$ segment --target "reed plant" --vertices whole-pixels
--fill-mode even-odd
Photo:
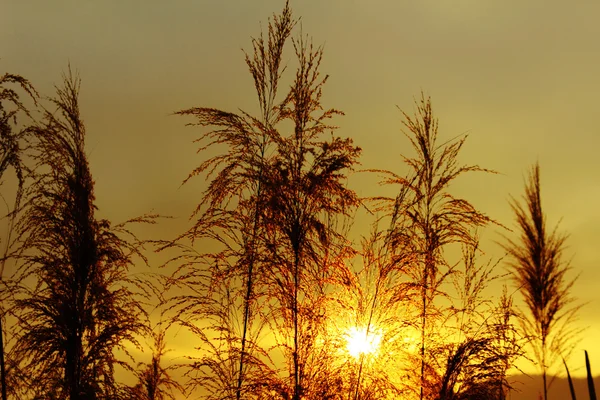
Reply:
[[[572,348],[573,340],[581,331],[575,323],[580,306],[570,292],[577,278],[569,279],[568,274],[573,267],[565,260],[564,254],[567,235],[558,232],[556,228],[550,232],[547,228],[546,217],[542,208],[540,174],[539,162],[532,167],[529,173],[522,204],[513,198],[510,204],[515,215],[520,238],[516,240],[507,238],[503,246],[510,256],[509,267],[516,285],[525,301],[527,313],[519,313],[523,335],[531,339],[530,344],[542,374],[544,400],[548,399],[548,370],[554,366],[559,355],[568,353]]]
[[[463,165],[459,163],[458,156],[467,136],[440,144],[437,139],[438,129],[438,122],[433,113],[431,99],[422,94],[421,99],[416,104],[416,113],[413,117],[402,110],[403,124],[408,131],[403,131],[416,154],[414,157],[402,157],[409,168],[409,173],[404,177],[389,171],[375,171],[384,175],[383,183],[399,187],[398,195],[393,199],[381,199],[392,222],[389,234],[392,247],[400,248],[402,252],[409,250],[416,259],[408,273],[412,282],[418,287],[418,306],[420,338],[420,400],[424,398],[424,389],[426,385],[426,367],[428,363],[428,336],[436,331],[433,325],[434,320],[440,315],[435,306],[435,300],[441,293],[441,287],[453,271],[443,254],[443,249],[454,243],[473,245],[475,240],[471,232],[475,228],[483,226],[492,221],[489,217],[475,209],[467,200],[453,197],[448,190],[451,183],[460,176],[470,172],[494,172],[475,165]]]
[[[24,194],[24,202],[16,225],[19,247],[9,255],[18,263],[15,279],[19,286],[15,302],[18,338],[13,350],[21,371],[34,385],[31,391],[44,398],[81,399],[114,398],[120,389],[113,373],[116,365],[129,368],[129,364],[114,355],[118,348],[127,354],[126,342],[139,346],[137,336],[147,332],[145,300],[149,295],[144,280],[130,277],[127,270],[137,256],[144,262],[143,245],[128,228],[128,223],[112,226],[109,221],[96,218],[94,186],[85,149],[85,127],[79,109],[80,80],[69,68],[62,85],[56,88],[57,95],[49,100],[55,109],[44,109],[44,122],[31,127],[32,138],[31,157],[35,164],[29,175],[31,182]],[[155,216],[142,216],[128,222],[153,223]]]
[[[5,305],[10,303],[13,285],[8,281],[4,273],[14,230],[15,217],[21,201],[24,189],[27,167],[23,160],[23,151],[30,133],[27,125],[19,125],[19,118],[24,117],[32,118],[29,109],[22,101],[20,91],[36,104],[39,95],[28,79],[16,74],[6,73],[0,77],[0,180],[9,167],[13,169],[17,180],[17,187],[14,197],[13,209],[7,208],[7,214],[2,219],[8,219],[8,230],[5,240],[3,252],[0,264],[0,384],[2,400],[7,400],[9,387],[14,389],[15,385],[8,385],[7,372],[12,369],[6,369],[5,345],[5,338],[6,312]]]

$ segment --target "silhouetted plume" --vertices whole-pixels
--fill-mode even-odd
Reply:
[[[9,229],[0,264],[0,383],[2,400],[7,400],[10,385],[13,396],[15,383],[14,378],[11,385],[6,384],[12,379],[7,377],[7,372],[14,369],[6,367],[4,346],[5,338],[4,330],[5,312],[4,305],[8,303],[8,298],[12,293],[11,285],[6,282],[4,272],[12,236],[16,212],[20,205],[24,187],[26,168],[22,160],[22,147],[26,142],[26,137],[29,133],[28,127],[18,128],[18,117],[23,115],[30,116],[29,110],[20,100],[19,90],[26,94],[36,103],[38,94],[30,82],[26,79],[19,75],[5,73],[0,79],[0,180],[9,167],[13,168],[17,178],[17,188],[14,199],[13,209],[8,211]],[[17,91],[12,87],[16,85]]]
[[[460,135],[441,144],[430,98],[421,93],[414,115],[402,112],[406,144],[414,154],[401,157],[407,174],[372,169],[397,191],[393,197],[372,197],[374,221],[370,235],[353,244],[349,230],[367,202],[346,185],[363,151],[349,138],[340,137],[331,121],[344,113],[321,103],[328,77],[320,72],[324,51],[300,31],[287,1],[281,12],[269,19],[267,29],[251,41],[252,49],[244,58],[254,84],[258,107],[256,113],[197,107],[176,112],[198,127],[199,165],[188,174],[182,184],[198,183],[205,190],[191,214],[191,226],[172,240],[152,241],[168,258],[169,273],[157,274],[160,285],[143,274],[130,275],[129,269],[137,259],[147,265],[143,250],[148,241],[139,240],[129,228],[129,223],[154,223],[157,215],[145,215],[118,225],[97,217],[93,180],[85,149],[85,128],[79,109],[80,79],[69,70],[46,109],[37,103],[37,94],[27,79],[9,73],[0,77],[0,177],[14,169],[18,183],[0,272],[0,379],[2,398],[76,400],[175,400],[179,394],[211,400],[380,400],[385,399],[470,400],[505,400],[511,388],[507,375],[530,343],[543,374],[544,398],[548,395],[547,373],[557,357],[567,356],[579,331],[573,323],[579,306],[570,295],[569,264],[562,261],[566,236],[547,232],[541,206],[539,166],[534,167],[526,185],[523,205],[512,199],[521,237],[504,243],[510,259],[510,270],[529,311],[520,313],[506,287],[498,297],[488,296],[489,284],[504,276],[496,270],[501,260],[480,263],[479,228],[495,222],[465,199],[453,197],[450,185],[464,173],[492,171],[458,161],[467,136]],[[166,333],[174,324],[184,328],[196,339],[181,363],[168,363]],[[153,337],[151,361],[142,364],[131,357],[132,346],[141,351],[142,336]],[[40,107],[42,119],[29,126],[21,120],[30,115],[21,93]],[[138,380],[128,385],[117,381],[116,372],[124,368]],[[588,356],[586,351],[589,397],[596,399]],[[162,308],[158,329],[152,330],[149,320],[156,308]],[[4,263],[15,264],[15,274],[4,277]],[[184,381],[176,381],[172,371],[182,367]]]
[[[19,250],[13,254],[19,263],[17,274],[20,290],[16,300],[18,323],[18,338],[14,351],[22,365],[22,371],[31,383],[31,390],[35,397],[77,399],[116,398],[118,390],[114,377],[114,368],[117,364],[129,369],[128,364],[115,358],[114,350],[121,349],[127,353],[124,343],[129,342],[139,346],[136,337],[149,331],[145,323],[146,313],[135,289],[144,290],[143,282],[130,279],[126,273],[134,255],[140,256],[141,243],[133,236],[128,241],[117,234],[133,235],[122,224],[112,228],[108,221],[95,219],[93,183],[85,150],[85,128],[80,115],[78,99],[80,81],[69,69],[62,86],[56,88],[57,96],[50,99],[56,110],[44,112],[45,123],[33,128],[33,146],[31,156],[36,164],[17,225],[20,244]],[[154,216],[145,216],[131,221],[152,222]]]
[[[174,366],[162,367],[163,358],[167,352],[165,340],[165,331],[161,329],[158,333],[153,334],[154,340],[153,351],[151,361],[147,364],[140,363],[137,367],[142,369],[135,372],[139,382],[134,387],[130,388],[126,391],[127,397],[132,400],[164,400],[168,399],[175,400],[174,391],[184,393],[184,388],[175,380],[170,376],[170,371],[174,369]]]
[[[328,219],[347,216],[359,203],[356,193],[345,186],[346,175],[357,165],[361,149],[354,146],[352,140],[333,136],[328,139],[323,138],[325,132],[334,128],[325,122],[340,112],[334,109],[322,111],[321,100],[322,89],[328,77],[320,79],[319,70],[323,53],[322,48],[313,49],[312,43],[301,36],[293,42],[299,66],[290,92],[281,108],[282,115],[293,123],[294,132],[287,135],[275,131],[276,152],[267,170],[265,219],[269,257],[268,263],[271,276],[273,299],[279,302],[279,316],[291,330],[287,338],[291,343],[288,355],[292,360],[293,384],[292,399],[297,400],[305,396],[310,397],[310,383],[304,380],[310,376],[308,359],[314,349],[315,334],[307,336],[310,332],[319,332],[321,321],[315,315],[320,315],[319,305],[324,297],[324,287],[334,269],[321,261],[335,242],[342,243],[337,236],[337,232],[327,223]]]
[[[447,192],[450,182],[465,173],[475,171],[493,172],[476,166],[463,166],[458,163],[458,155],[467,137],[438,145],[437,140],[438,123],[433,115],[431,101],[422,94],[420,101],[416,104],[417,110],[414,118],[403,112],[404,119],[403,123],[409,132],[403,132],[416,152],[416,158],[402,157],[411,170],[407,177],[402,177],[388,171],[374,170],[387,176],[382,183],[398,185],[400,189],[396,199],[377,199],[384,200],[384,208],[390,215],[392,222],[388,242],[399,250],[412,252],[417,261],[408,273],[420,289],[420,333],[421,341],[420,384],[420,399],[424,397],[427,338],[428,324],[434,313],[432,308],[434,299],[440,294],[439,288],[450,272],[450,268],[442,255],[442,249],[447,245],[453,243],[473,244],[475,240],[471,232],[475,228],[493,221],[490,218],[479,212],[466,200],[455,198]]]
[[[203,275],[201,264],[220,264],[221,268],[214,269],[215,276],[209,279],[241,280],[243,284],[243,323],[237,377],[227,380],[227,387],[237,381],[235,387],[230,387],[238,400],[247,390],[247,381],[251,380],[255,363],[249,349],[256,347],[251,342],[256,332],[250,332],[254,320],[256,299],[262,289],[255,286],[262,284],[260,252],[264,247],[263,238],[264,181],[267,158],[273,146],[272,132],[276,124],[282,120],[277,90],[282,71],[281,60],[284,46],[295,23],[287,3],[280,15],[273,17],[268,26],[268,38],[266,44],[262,36],[252,40],[254,53],[245,57],[255,83],[261,115],[255,118],[242,111],[240,115],[210,108],[196,108],[180,111],[178,115],[193,115],[197,120],[196,125],[221,128],[204,134],[198,141],[208,142],[201,150],[216,145],[227,145],[227,152],[206,160],[187,177],[184,184],[193,176],[204,173],[213,177],[193,215],[198,218],[194,226],[178,238],[176,243],[187,237],[192,244],[200,238],[210,238],[223,245],[225,250],[213,254],[197,255],[192,251],[183,256],[187,262],[174,273],[172,283],[185,286],[188,282],[181,277],[189,277],[192,286],[199,283],[198,277]],[[206,293],[207,299],[179,296],[171,299],[173,307],[179,310],[177,319],[189,321],[205,312],[198,309],[180,308],[187,304],[212,302],[210,291]],[[215,364],[203,363],[209,369]],[[175,241],[168,246],[176,246]],[[223,372],[215,370],[216,375]]]
[[[320,79],[318,71],[323,49],[314,49],[303,36],[293,41],[298,67],[290,91],[281,98],[277,96],[282,76],[282,53],[295,24],[287,3],[284,10],[269,23],[266,44],[262,36],[253,40],[254,55],[246,55],[246,61],[255,83],[261,115],[255,118],[244,112],[237,114],[210,108],[194,108],[177,113],[196,117],[195,125],[219,127],[200,138],[209,142],[203,149],[218,144],[227,146],[227,152],[207,160],[191,173],[186,181],[195,175],[205,173],[212,178],[201,202],[193,214],[198,217],[194,226],[167,247],[182,247],[181,240],[187,238],[192,244],[201,237],[222,244],[222,250],[202,255],[189,248],[184,261],[172,276],[171,285],[187,287],[196,294],[172,297],[171,304],[180,322],[199,335],[214,358],[204,357],[192,365],[201,377],[189,382],[188,389],[201,384],[210,391],[209,398],[227,395],[238,399],[274,392],[296,399],[310,394],[314,385],[306,381],[314,338],[309,340],[307,329],[316,330],[317,319],[311,322],[310,313],[321,300],[324,283],[331,273],[329,265],[321,261],[326,257],[332,259],[345,250],[341,236],[335,232],[330,222],[338,215],[345,216],[358,202],[356,195],[344,186],[345,172],[351,170],[360,152],[349,139],[322,138],[325,132],[334,128],[324,122],[339,112],[335,110],[321,111],[320,98],[325,79]],[[276,368],[266,366],[271,356],[257,345],[256,338],[264,324],[274,327],[281,340],[277,347],[282,350],[290,369],[290,377],[281,377]],[[202,330],[191,327],[202,315],[220,322]],[[234,328],[236,315],[229,308],[237,308],[240,300],[243,312],[241,332]],[[284,120],[293,123],[293,131],[286,135],[279,131]],[[208,337],[215,337],[225,347],[215,348]],[[233,377],[231,367],[237,358],[238,369]],[[302,305],[301,297],[311,302]]]
[[[266,44],[262,35],[252,41],[254,52],[253,56],[246,54],[246,62],[253,77],[261,111],[260,117],[254,118],[243,112],[241,116],[213,109],[197,108],[179,112],[180,115],[194,115],[198,120],[198,125],[221,126],[225,129],[211,132],[204,137],[210,141],[207,147],[217,144],[227,144],[228,154],[215,157],[204,162],[190,176],[209,170],[210,174],[217,173],[194,215],[200,214],[200,207],[206,206],[196,224],[186,235],[192,242],[203,235],[216,236],[220,242],[224,239],[218,229],[227,223],[225,236],[241,234],[241,242],[234,273],[242,276],[245,281],[243,312],[244,318],[242,331],[236,392],[236,398],[240,400],[246,367],[248,332],[253,320],[254,298],[258,259],[257,253],[261,247],[262,217],[264,205],[264,171],[269,149],[273,146],[271,135],[275,125],[281,120],[277,96],[278,83],[282,73],[281,60],[284,46],[295,23],[292,18],[287,2],[280,16],[273,16],[268,26],[268,39]],[[233,197],[237,202],[237,207],[228,209],[229,202]],[[242,223],[236,226],[235,219]]]
[[[548,399],[547,390],[547,371],[555,362],[558,356],[569,351],[569,342],[578,332],[572,323],[580,306],[573,305],[574,299],[569,292],[576,280],[567,280],[566,274],[572,268],[562,259],[567,236],[557,232],[556,227],[551,233],[546,230],[546,219],[542,209],[540,183],[540,168],[537,162],[531,171],[525,189],[524,206],[512,198],[511,206],[515,214],[520,234],[519,241],[507,239],[504,247],[511,258],[509,265],[516,284],[525,301],[529,314],[521,313],[522,326],[525,336],[530,338],[535,357],[542,373],[544,399]]]

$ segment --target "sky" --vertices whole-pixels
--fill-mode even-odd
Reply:
[[[508,199],[522,196],[524,177],[533,163],[540,161],[543,205],[551,227],[560,221],[559,230],[569,234],[567,256],[579,277],[573,292],[586,306],[580,311],[580,324],[587,327],[571,362],[576,375],[583,373],[583,349],[588,349],[592,360],[600,358],[599,290],[600,192],[600,129],[594,119],[600,87],[599,2],[583,0],[572,2],[552,0],[371,0],[292,0],[291,8],[314,43],[325,45],[321,71],[329,76],[322,99],[325,106],[342,110],[346,115],[335,120],[341,136],[351,137],[363,150],[362,167],[405,172],[400,155],[413,153],[401,132],[401,109],[411,114],[421,91],[432,98],[434,114],[439,118],[441,141],[465,133],[470,134],[459,158],[466,164],[476,164],[499,173],[465,175],[451,188],[453,194],[467,198],[482,211],[510,228],[515,228]],[[172,115],[176,110],[204,106],[231,111],[257,111],[254,86],[241,49],[251,50],[251,36],[257,36],[270,15],[283,9],[284,1],[182,0],[173,1],[3,0],[0,5],[0,73],[9,72],[27,77],[42,95],[52,95],[69,62],[82,78],[80,105],[87,132],[87,145],[100,217],[119,222],[151,211],[176,217],[144,232],[155,238],[172,237],[190,227],[189,217],[206,185],[200,178],[181,187],[181,183],[206,155],[197,155],[194,141],[201,131],[184,125],[192,120]],[[375,176],[359,175],[350,178],[352,186],[362,197],[381,193]],[[483,232],[483,248],[490,259],[503,256],[497,242],[504,230],[490,227]],[[357,235],[368,234],[368,225],[359,223]],[[283,56],[293,65],[293,52]]]

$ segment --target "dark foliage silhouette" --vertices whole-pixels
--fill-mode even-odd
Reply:
[[[445,356],[437,399],[458,399],[470,393],[478,393],[485,388],[489,399],[504,399],[511,386],[507,379],[507,371],[515,360],[523,355],[523,343],[513,324],[516,317],[512,304],[512,299],[508,297],[506,287],[497,304],[485,297],[484,291],[491,282],[501,277],[495,271],[498,263],[477,264],[477,253],[481,251],[477,240],[474,245],[463,245],[463,258],[464,268],[456,271],[454,283],[458,298],[446,312],[450,318],[444,320],[444,325],[451,335],[443,340],[443,345],[438,347]],[[456,319],[453,324],[450,319]]]
[[[141,281],[129,278],[127,272],[135,254],[140,256],[141,243],[133,236],[131,240],[122,239],[118,234],[133,235],[122,225],[112,227],[108,221],[95,219],[93,183],[85,150],[85,128],[79,112],[78,98],[80,81],[69,69],[62,87],[57,87],[57,96],[50,100],[57,110],[44,112],[44,124],[33,127],[34,142],[31,157],[36,163],[17,226],[20,248],[13,254],[20,261],[16,278],[21,286],[16,301],[19,335],[14,351],[21,363],[22,371],[32,383],[36,397],[63,399],[95,399],[116,398],[119,389],[114,377],[114,369],[117,364],[129,369],[128,364],[115,358],[114,350],[120,349],[127,354],[126,341],[139,346],[136,336],[147,332],[145,321],[146,314],[139,296],[146,288]],[[138,222],[152,222],[153,218],[149,216],[132,220]]]
[[[585,352],[585,356],[587,375],[588,388],[590,399],[591,400],[596,400],[597,398],[595,390],[595,387],[592,374],[591,369],[589,358],[587,350]]]
[[[396,199],[383,199],[389,204],[386,208],[391,216],[392,226],[390,233],[390,245],[401,252],[409,251],[418,259],[408,273],[418,286],[420,300],[419,304],[421,348],[420,383],[420,399],[424,397],[423,389],[426,383],[425,369],[428,362],[427,345],[428,330],[432,327],[433,319],[439,314],[434,309],[434,300],[440,293],[440,287],[452,271],[442,254],[442,250],[446,245],[454,243],[473,244],[472,229],[492,222],[489,218],[475,209],[467,200],[455,198],[448,193],[448,186],[453,180],[467,172],[482,171],[492,172],[476,166],[465,166],[458,163],[458,155],[467,137],[441,144],[437,143],[438,122],[433,116],[431,101],[423,95],[416,105],[417,111],[414,118],[403,112],[404,125],[408,130],[405,135],[418,155],[414,158],[403,157],[410,170],[409,176],[405,178],[388,171],[376,171],[389,176],[382,183],[400,185],[400,191]]]
[[[512,387],[508,375],[530,343],[542,372],[545,400],[548,394],[547,374],[556,358],[567,356],[579,331],[574,322],[579,307],[570,294],[574,281],[566,279],[571,266],[563,260],[566,236],[547,231],[541,207],[539,165],[534,166],[526,186],[524,206],[512,199],[521,238],[504,242],[511,273],[501,274],[498,261],[480,262],[479,229],[490,224],[502,225],[476,209],[468,200],[451,195],[451,185],[465,173],[493,171],[458,161],[467,135],[440,142],[430,97],[420,94],[414,116],[402,111],[404,133],[412,155],[401,155],[407,174],[369,168],[398,194],[361,199],[347,183],[363,151],[349,138],[340,137],[333,121],[344,113],[324,105],[323,91],[329,78],[321,73],[324,50],[305,35],[286,1],[282,11],[269,19],[266,32],[252,39],[252,51],[244,53],[258,101],[254,112],[195,107],[176,112],[198,130],[198,153],[203,157],[182,183],[197,183],[204,189],[190,216],[190,227],[169,240],[140,241],[129,224],[156,223],[157,215],[145,215],[117,225],[99,217],[85,143],[85,127],[79,109],[80,78],[68,70],[47,108],[37,103],[38,94],[27,79],[9,74],[0,77],[0,178],[13,170],[18,182],[12,211],[7,203],[9,228],[0,270],[0,379],[2,398],[76,400],[174,400],[182,396],[212,400],[343,400],[422,399],[435,400],[505,400]],[[132,274],[134,262],[149,266],[143,250],[150,242],[166,259],[167,272]],[[171,360],[166,336],[175,326],[191,334],[190,352]],[[505,285],[500,296],[489,296],[490,284],[510,275],[526,301],[527,313],[519,310]],[[21,119],[31,115],[19,93],[27,94],[43,114],[28,127]],[[372,233],[353,243],[351,229],[363,228],[362,211],[372,223]],[[150,361],[133,360],[133,349],[142,351],[141,341],[153,339]],[[162,315],[155,331],[149,321],[158,308]],[[5,263],[15,263],[14,275],[4,277]],[[117,380],[122,371],[136,379],[127,383]],[[591,380],[590,397],[596,398]]]
[[[323,49],[314,49],[303,36],[293,41],[298,65],[295,79],[288,94],[278,101],[277,92],[282,74],[281,62],[284,46],[295,24],[287,4],[282,13],[270,22],[267,44],[262,37],[253,40],[254,56],[245,56],[257,90],[261,115],[258,119],[242,111],[240,115],[208,108],[196,108],[179,112],[183,115],[193,115],[200,126],[215,126],[223,128],[208,133],[202,138],[210,142],[206,147],[218,144],[227,146],[227,153],[208,159],[189,176],[203,173],[214,174],[202,201],[193,215],[200,215],[195,225],[178,239],[188,238],[191,242],[203,238],[221,244],[223,251],[204,254],[188,249],[183,262],[173,275],[171,285],[186,287],[194,294],[172,297],[172,306],[181,321],[208,341],[205,331],[191,326],[190,321],[208,313],[230,328],[220,330],[218,335],[228,348],[226,352],[212,348],[217,362],[202,361],[192,366],[209,368],[217,379],[224,374],[223,363],[230,365],[235,357],[239,359],[237,374],[221,381],[228,389],[211,388],[212,392],[223,390],[240,398],[257,376],[264,376],[266,366],[256,356],[268,361],[269,357],[250,340],[259,333],[249,331],[266,323],[277,327],[284,341],[280,343],[290,363],[290,385],[285,379],[273,384],[274,390],[298,399],[302,390],[302,365],[307,369],[306,360],[311,343],[300,344],[309,319],[301,321],[302,307],[307,311],[311,308],[308,303],[302,304],[300,298],[308,300],[309,287],[314,291],[312,306],[322,303],[324,281],[330,273],[323,257],[335,257],[344,251],[343,241],[334,231],[330,222],[338,215],[346,215],[358,201],[355,194],[344,186],[345,172],[355,164],[360,151],[349,140],[336,137],[322,138],[325,132],[334,128],[324,122],[339,112],[330,109],[318,115],[322,87],[326,79],[320,79],[318,71]],[[262,297],[262,304],[273,308],[268,321],[255,320],[255,306]],[[236,329],[237,317],[228,308],[236,308],[240,299],[244,310],[241,333]],[[279,124],[289,120],[295,129],[291,135],[280,134]],[[214,299],[216,287],[228,294]],[[279,373],[272,370],[272,380]]]
[[[344,185],[347,173],[357,164],[360,148],[353,146],[351,139],[343,139],[332,135],[329,139],[323,137],[325,132],[334,128],[326,124],[327,120],[340,112],[333,109],[321,111],[321,101],[322,88],[328,78],[319,78],[319,68],[323,52],[322,48],[315,49],[303,36],[293,42],[299,65],[289,94],[281,109],[283,116],[293,122],[293,134],[275,136],[277,152],[268,170],[266,219],[269,238],[267,243],[275,292],[283,319],[289,321],[293,383],[292,400],[300,399],[304,394],[304,371],[307,367],[310,348],[315,345],[305,336],[302,343],[303,330],[319,330],[315,325],[319,318],[305,313],[310,309],[311,313],[319,312],[318,305],[323,296],[324,283],[332,272],[331,267],[323,258],[337,233],[327,223],[327,218],[346,216],[359,203],[356,194]]]
[[[4,273],[15,220],[16,211],[19,207],[23,192],[26,171],[27,169],[22,159],[23,147],[26,143],[26,137],[29,132],[27,127],[19,127],[18,117],[25,116],[31,117],[29,111],[22,102],[18,91],[13,86],[28,95],[35,104],[39,95],[28,80],[19,75],[5,73],[0,79],[0,180],[10,166],[14,170],[17,180],[17,189],[12,210],[9,209],[5,218],[9,218],[9,227],[2,257],[0,262],[0,383],[2,400],[6,400],[8,395],[7,370],[5,363],[5,351],[4,347],[5,337],[4,331],[5,321],[5,312],[4,305],[8,303],[11,292],[10,285],[5,279]],[[6,203],[5,197],[0,191],[0,195]],[[14,383],[9,387],[14,387]]]
[[[217,281],[223,279],[233,286],[242,283],[243,293],[236,289],[230,307],[237,307],[237,298],[242,298],[243,320],[241,332],[228,332],[234,336],[240,335],[237,378],[227,381],[227,387],[237,382],[233,389],[238,400],[247,389],[245,383],[254,379],[253,356],[248,349],[257,349],[251,342],[258,332],[251,332],[255,319],[255,305],[260,294],[262,278],[260,256],[262,245],[264,197],[264,171],[272,146],[272,132],[276,124],[281,121],[278,100],[278,87],[282,72],[282,57],[284,46],[295,23],[287,4],[281,14],[273,17],[268,26],[268,38],[266,44],[262,36],[252,41],[254,53],[246,56],[246,61],[254,81],[259,103],[260,117],[254,117],[243,111],[239,114],[208,108],[194,108],[181,111],[176,114],[194,116],[197,121],[194,125],[220,128],[204,134],[198,141],[209,142],[199,150],[203,150],[213,146],[226,145],[226,152],[204,161],[184,182],[196,175],[205,173],[212,178],[201,202],[192,215],[198,218],[193,227],[175,241],[164,247],[180,246],[182,239],[189,239],[192,244],[201,239],[208,239],[222,246],[220,251],[201,255],[192,250],[184,252],[181,259],[185,260],[173,275],[172,284],[189,288],[192,295],[177,296],[171,299],[171,309],[176,310],[177,318],[189,327],[189,322],[208,311],[222,313],[206,303],[225,305],[218,299],[210,299],[214,292],[206,289],[202,280]],[[220,370],[217,364],[202,362],[194,366],[202,365],[218,375]],[[232,342],[228,340],[231,352],[238,352]],[[213,263],[220,266],[216,269],[211,268]]]
[[[159,332],[153,334],[154,340],[152,358],[148,364],[139,363],[138,368],[141,368],[136,373],[139,382],[133,387],[126,390],[127,398],[134,400],[164,400],[168,399],[175,400],[174,392],[184,393],[184,389],[176,380],[171,377],[170,373],[175,366],[163,367],[164,357],[168,351],[166,347],[164,330],[159,330]]]
[[[538,163],[532,168],[525,188],[524,205],[513,199],[511,205],[515,214],[520,235],[519,241],[508,238],[504,246],[511,257],[509,266],[513,274],[515,282],[523,297],[529,314],[521,313],[522,326],[526,336],[530,338],[535,358],[542,372],[544,400],[548,398],[548,388],[547,375],[548,369],[554,365],[558,356],[569,352],[569,341],[579,332],[573,323],[580,306],[574,304],[574,299],[569,292],[576,280],[568,280],[566,274],[572,268],[564,260],[565,243],[567,235],[559,234],[555,228],[551,233],[546,229],[546,218],[542,210],[540,178],[540,168]]]
[[[588,353],[585,349],[585,360],[587,377],[586,378],[588,391],[590,400],[596,400],[597,398],[595,390],[595,386],[592,373]],[[570,374],[569,369],[566,362],[563,357],[563,362],[566,371],[571,397],[572,400],[576,400],[576,396],[573,381]]]

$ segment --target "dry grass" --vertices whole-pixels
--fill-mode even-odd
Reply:
[[[406,137],[414,155],[401,157],[409,171],[404,177],[389,171],[372,170],[384,176],[382,183],[397,187],[395,198],[372,197],[378,214],[371,235],[358,244],[348,241],[356,212],[362,201],[346,182],[359,163],[361,151],[351,139],[338,136],[332,120],[344,113],[321,104],[328,77],[321,74],[322,50],[301,33],[294,35],[297,23],[287,2],[281,13],[269,20],[266,37],[252,38],[252,52],[244,55],[259,100],[257,115],[198,106],[175,113],[194,119],[189,125],[201,128],[197,141],[202,159],[183,181],[187,186],[202,176],[208,184],[192,214],[190,228],[172,240],[155,241],[158,251],[169,251],[168,272],[154,275],[161,281],[130,277],[127,270],[137,258],[145,263],[144,244],[128,227],[130,223],[155,223],[156,215],[146,215],[117,226],[96,217],[93,181],[85,151],[85,127],[78,108],[79,80],[70,71],[51,100],[52,110],[42,109],[44,120],[27,129],[15,131],[17,113],[27,113],[16,92],[4,85],[15,84],[34,99],[38,97],[28,80],[8,74],[0,78],[0,176],[12,165],[18,176],[16,236],[7,255],[19,263],[14,280],[1,279],[2,306],[9,303],[18,322],[11,334],[5,374],[15,399],[21,395],[42,399],[174,399],[177,392],[210,400],[235,399],[329,400],[429,399],[433,400],[504,399],[510,387],[506,375],[531,339],[545,378],[552,354],[564,354],[577,328],[572,324],[578,307],[570,296],[569,265],[562,261],[565,236],[546,231],[539,190],[539,167],[535,167],[526,188],[525,206],[512,202],[522,236],[518,241],[506,240],[513,274],[532,315],[517,312],[506,288],[498,300],[484,295],[489,284],[501,276],[497,262],[480,263],[478,228],[495,222],[466,200],[452,196],[451,183],[470,172],[493,172],[475,165],[462,165],[459,160],[466,136],[440,143],[431,101],[422,94],[413,116],[402,112]],[[196,338],[184,363],[169,363],[165,332],[178,325]],[[154,339],[152,359],[147,364],[115,358],[115,350],[127,351],[125,343],[139,347],[143,336]],[[115,366],[122,366],[137,376],[138,384],[128,387],[115,380]],[[379,342],[366,352],[348,348],[351,335]],[[161,315],[159,331],[151,331],[149,319],[158,298]],[[451,263],[445,250],[461,246],[462,260]],[[176,381],[170,373],[176,368],[185,369],[185,382]],[[293,59],[287,76],[284,65],[288,48]]]
[[[108,221],[95,219],[93,183],[84,148],[85,130],[78,106],[79,80],[69,70],[63,86],[57,88],[57,97],[50,99],[57,110],[45,112],[45,123],[32,128],[33,143],[30,157],[36,162],[35,171],[28,177],[31,181],[25,193],[25,200],[17,225],[19,247],[12,255],[19,263],[15,278],[20,286],[15,301],[18,336],[14,351],[26,380],[35,383],[31,391],[45,398],[114,398],[118,390],[114,377],[114,365],[129,367],[128,363],[115,359],[114,349],[127,350],[123,343],[128,342],[138,345],[136,336],[147,332],[145,307],[138,296],[149,296],[143,281],[129,278],[127,272],[134,256],[143,256],[140,250],[142,245],[123,224],[112,227]],[[153,216],[145,216],[131,222],[153,222]],[[131,240],[124,239],[119,235],[131,235]]]
[[[567,275],[571,267],[564,259],[566,235],[558,233],[556,228],[551,232],[546,229],[546,218],[542,210],[541,197],[540,172],[539,163],[532,168],[525,189],[524,204],[519,203],[513,198],[511,203],[520,235],[519,240],[507,239],[504,246],[511,258],[509,264],[515,283],[524,299],[528,313],[520,313],[523,334],[530,339],[535,358],[539,365],[542,373],[544,399],[547,399],[547,372],[561,357],[570,353],[574,339],[580,331],[574,323],[577,312],[581,305],[576,304],[570,292],[576,279],[568,280]]]

